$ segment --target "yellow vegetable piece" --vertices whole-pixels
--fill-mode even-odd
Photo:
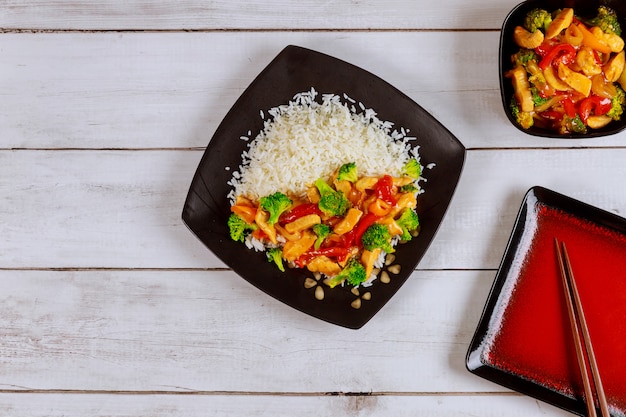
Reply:
[[[568,26],[563,35],[563,41],[570,44],[574,46],[578,46],[582,43],[583,39],[583,35],[581,31],[576,24],[573,23]]]
[[[311,248],[314,244],[317,238],[315,234],[309,231],[305,231],[300,239],[296,241],[287,241],[283,247],[283,256],[286,260],[290,261],[294,261],[303,254]]]
[[[260,208],[258,208],[255,218],[255,221],[257,225],[268,237],[273,244],[277,244],[277,237],[276,239],[277,234],[275,229],[273,225],[268,224],[267,221],[269,218],[269,213],[265,211]]]
[[[230,207],[232,212],[240,216],[245,222],[249,224],[253,224],[257,212],[257,208],[252,206],[240,204],[236,204]]]
[[[380,256],[381,250],[379,247],[371,251],[367,250],[363,250],[361,257],[361,263],[364,265],[366,273],[366,278],[368,281],[374,269],[374,265],[379,256]]]
[[[614,97],[617,92],[616,88],[612,82],[608,82],[605,78],[603,74],[599,74],[591,77],[592,83],[592,93],[600,97],[611,99]]]
[[[544,40],[544,35],[541,30],[537,30],[534,32],[530,32],[521,26],[515,26],[514,31],[513,37],[517,45],[523,48],[532,49],[536,48],[541,45]]]
[[[604,73],[606,78],[609,82],[613,82],[618,81],[624,71],[626,59],[625,53],[623,50],[617,54],[610,59],[604,68]]]
[[[360,191],[362,192],[366,190],[373,189],[375,185],[378,181],[379,179],[376,177],[364,177],[360,179],[355,183],[355,188]]]
[[[333,276],[338,274],[343,269],[340,265],[333,261],[329,258],[325,256],[319,256],[311,260],[307,265],[307,269],[312,272],[319,272],[324,274],[328,276]]]
[[[577,25],[583,35],[583,39],[582,44],[583,44],[602,53],[607,54],[611,53],[611,49],[609,46],[602,42],[590,31],[581,23],[578,23]]]
[[[406,208],[415,208],[417,205],[417,200],[415,194],[411,193],[404,193],[400,194],[396,202],[396,204],[390,211],[387,215],[394,217],[398,215],[402,211]]]
[[[568,28],[573,21],[574,15],[574,10],[571,8],[565,8],[555,17],[546,30],[545,39],[551,39],[559,35],[563,30]]]
[[[321,223],[321,219],[319,215],[315,214],[310,214],[299,218],[292,222],[287,224],[283,227],[290,233],[294,233],[302,231],[310,228],[316,224]]]
[[[403,176],[401,177],[392,177],[392,181],[393,185],[397,187],[401,187],[405,185],[407,185],[414,181],[414,179],[408,176]]]
[[[284,227],[280,226],[280,224],[276,223],[275,222],[274,227],[279,234],[288,240],[293,241],[299,240],[301,237],[301,233],[299,232],[291,233],[287,231]]]
[[[355,208],[350,208],[347,213],[345,217],[338,223],[333,227],[333,232],[338,235],[342,235],[352,230],[356,225],[360,219],[363,213],[362,211]]]
[[[391,236],[395,236],[399,235],[403,233],[403,231],[399,224],[395,221],[393,217],[389,216],[378,221],[378,223],[386,225],[388,228]]]
[[[334,182],[335,188],[336,190],[341,192],[345,195],[349,194],[352,188],[352,184],[348,181],[346,180],[342,180],[344,181],[336,181]]]
[[[565,65],[561,63],[558,68],[558,76],[573,89],[586,97],[590,95],[592,83],[591,79],[584,75],[584,74],[573,71]]]
[[[383,216],[387,215],[390,211],[392,207],[390,204],[379,198],[378,198],[368,206],[368,211],[373,214],[377,216]]]
[[[578,52],[576,56],[576,62],[580,68],[580,69],[585,75],[590,76],[596,75],[602,73],[602,68],[596,59],[594,51],[588,47],[582,47]]]
[[[568,91],[572,89],[570,86],[557,77],[552,66],[548,66],[543,72],[545,78],[547,83],[556,90],[561,91]]]
[[[587,119],[587,126],[593,129],[597,129],[605,126],[613,120],[610,116],[602,115],[598,115],[600,116],[592,115],[594,116],[589,116]]]
[[[610,51],[616,53],[621,52],[624,48],[624,40],[619,36],[615,34],[604,33],[599,27],[591,27],[590,31],[599,41],[609,47]]]
[[[523,66],[519,66],[509,72],[508,74],[512,81],[515,96],[520,106],[522,112],[531,112],[534,108],[534,104],[530,88],[530,84],[527,77],[527,73]]]

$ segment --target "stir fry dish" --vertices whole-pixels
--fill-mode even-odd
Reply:
[[[601,6],[595,17],[588,19],[577,16],[572,8],[566,8],[552,12],[542,9],[534,9],[527,14],[523,23],[514,29],[514,41],[521,49],[511,57],[512,67],[505,75],[511,80],[514,92],[510,105],[511,112],[517,124],[525,129],[535,126],[566,134],[575,133],[586,134],[591,129],[598,129],[621,119],[626,101],[624,90],[626,83],[624,41],[621,36],[621,30],[616,13],[608,7]]]
[[[398,242],[410,240],[418,234],[420,226],[416,209],[419,190],[418,182],[422,167],[416,159],[410,159],[405,165],[401,177],[386,175],[380,177],[358,176],[356,164],[352,162],[344,164],[333,173],[328,181],[319,177],[308,189],[305,197],[292,197],[278,191],[255,201],[239,195],[233,203],[228,223],[231,239],[256,247],[261,243],[269,261],[275,264],[284,273],[285,267],[304,268],[324,276],[324,283],[330,287],[347,284],[355,287],[369,282],[375,278],[375,269],[381,265],[386,254],[393,253]]]

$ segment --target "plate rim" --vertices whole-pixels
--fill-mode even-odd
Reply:
[[[474,334],[469,345],[465,359],[466,370],[475,375],[520,393],[581,416],[586,415],[586,407],[584,401],[561,393],[521,377],[484,363],[480,358],[484,348],[482,344],[490,329],[489,321],[498,305],[498,298],[506,282],[512,261],[516,254],[519,241],[525,231],[526,218],[532,211],[534,204],[541,203],[549,207],[558,209],[582,219],[626,235],[626,218],[601,208],[539,185],[535,185],[528,189],[524,196],[499,266],[495,275]]]
[[[270,62],[254,79],[238,98],[224,117],[216,129],[207,146],[195,172],[183,207],[182,218],[183,222],[192,233],[202,241],[213,253],[239,276],[275,299],[313,317],[347,328],[358,329],[367,323],[393,296],[410,276],[432,242],[448,210],[457,188],[465,163],[466,149],[459,139],[454,135],[439,121],[416,102],[401,91],[386,81],[372,73],[353,64],[320,52],[294,45],[288,45],[279,52]],[[291,55],[303,54],[310,56],[319,56],[345,67],[351,71],[357,71],[364,77],[368,79],[374,79],[394,96],[410,102],[413,107],[430,120],[428,122],[447,135],[442,138],[448,147],[454,147],[454,159],[460,162],[454,167],[455,175],[453,187],[445,202],[445,208],[442,212],[441,218],[436,226],[428,243],[411,269],[392,292],[371,314],[336,320],[324,316],[302,308],[298,303],[291,302],[275,295],[265,287],[243,275],[236,267],[230,264],[206,242],[202,238],[194,229],[194,223],[189,206],[195,185],[200,180],[201,172],[216,144],[214,139],[220,135],[224,124],[228,122],[233,116],[240,104],[251,95],[269,72],[283,60],[288,60]],[[242,250],[251,251],[240,243]],[[317,93],[325,93],[324,91],[320,91],[316,88]]]

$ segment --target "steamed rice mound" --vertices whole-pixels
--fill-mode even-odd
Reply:
[[[324,94],[320,102],[316,102],[317,92],[312,90],[297,94],[289,103],[269,110],[269,118],[265,120],[263,130],[249,143],[248,148],[242,155],[242,164],[229,183],[234,189],[229,196],[232,200],[239,195],[255,200],[278,191],[289,195],[304,196],[308,187],[318,178],[328,179],[337,168],[347,162],[355,162],[360,176],[400,176],[403,166],[412,158],[419,160],[417,149],[409,146],[408,141],[415,139],[407,136],[404,130],[392,130],[392,123],[379,120],[375,112],[345,96],[343,101],[339,95]]]

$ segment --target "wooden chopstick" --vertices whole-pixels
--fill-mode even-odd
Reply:
[[[583,382],[588,416],[593,417],[597,417],[594,398],[585,360],[585,349],[593,380],[595,386],[602,417],[610,417],[606,398],[597,365],[583,310],[570,262],[564,242],[559,243],[555,237],[555,244],[567,306],[568,314],[574,339],[579,367]],[[581,340],[581,334],[585,345],[584,350]]]

